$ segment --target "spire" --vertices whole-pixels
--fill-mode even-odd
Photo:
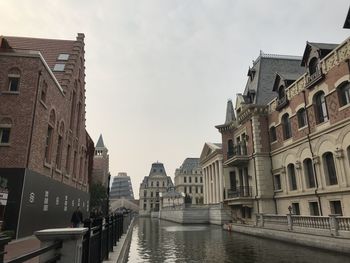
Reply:
[[[96,145],[96,147],[102,148],[106,148],[105,147],[103,140],[102,134],[101,134]]]
[[[226,117],[225,124],[227,124],[231,122],[236,120],[236,119],[233,107],[232,101],[230,98],[227,103]]]

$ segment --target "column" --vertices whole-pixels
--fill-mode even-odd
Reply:
[[[202,172],[203,170],[203,194],[204,204],[205,204],[209,203],[207,201],[207,187],[206,182],[207,178],[206,174],[206,170],[203,166]]]
[[[208,167],[209,179],[209,203],[211,204],[213,202],[212,195],[212,171],[211,166],[213,165],[209,165]]]
[[[220,194],[219,197],[220,195],[219,201],[222,202],[223,202],[223,173],[222,164],[219,160],[218,163],[218,167],[219,183],[219,190]]]
[[[216,173],[215,162],[213,162],[212,167],[213,180],[212,180],[213,196],[213,203],[216,203]]]
[[[219,162],[215,161],[215,167],[214,165],[215,171],[215,185],[216,199],[216,203],[220,203],[220,191],[219,186],[220,188],[219,181],[219,170],[218,163]]]

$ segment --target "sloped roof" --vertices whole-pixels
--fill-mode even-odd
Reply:
[[[106,148],[104,144],[104,143],[103,139],[102,134],[101,134],[96,145],[96,148]]]
[[[275,78],[273,86],[273,91],[277,91],[279,87],[280,80],[282,80],[286,81],[288,85],[284,87],[287,87],[296,80],[302,75],[303,75],[303,71],[300,73],[283,73],[277,72]]]
[[[200,168],[199,163],[199,158],[186,158],[179,169],[180,170],[185,171],[183,170],[190,171]]]
[[[348,11],[344,24],[343,28],[345,28],[350,29],[350,6],[348,10]]]
[[[153,163],[150,170],[149,176],[159,175],[163,176],[167,176],[163,163],[155,162],[157,163]]]
[[[319,54],[320,58],[321,59],[338,46],[338,44],[328,43],[321,43],[311,42],[307,42],[304,51],[301,65],[304,66],[305,66],[309,57],[310,52],[312,49],[312,47],[314,47],[319,50]]]
[[[253,92],[255,94],[254,99],[251,103],[259,105],[265,105],[278,95],[272,90],[276,75],[276,71],[292,74],[301,74],[306,70],[300,66],[301,61],[301,57],[297,56],[281,55],[269,54],[265,54],[261,52],[259,57],[253,62],[253,67],[250,69],[255,71],[253,78],[249,77],[247,81],[243,96],[244,97],[248,96],[249,92]]]
[[[207,159],[210,156],[217,154],[221,154],[222,152],[222,144],[220,143],[214,143],[206,142],[204,145],[199,159],[200,163]]]
[[[51,70],[53,70],[55,64],[58,63],[57,59],[60,54],[68,54],[71,56],[73,53],[76,41],[77,40],[70,40],[48,39],[36,38],[24,37],[4,36],[7,42],[12,49],[24,51],[39,51],[42,55]],[[55,76],[60,83],[64,75],[65,71],[52,71]],[[61,62],[65,63],[68,61],[63,61]]]

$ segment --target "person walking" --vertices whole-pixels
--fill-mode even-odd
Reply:
[[[73,213],[71,219],[72,227],[75,228],[79,227],[79,224],[82,223],[83,223],[83,216],[79,206],[78,205],[76,209]]]

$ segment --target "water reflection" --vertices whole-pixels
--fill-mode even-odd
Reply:
[[[299,246],[292,245],[271,240],[264,239],[223,231],[218,226],[202,225],[181,225],[162,220],[146,218],[139,218],[134,227],[129,256],[129,262],[133,263],[140,262],[221,262],[248,263],[297,263],[301,262],[326,263],[341,263],[350,262],[350,257],[347,256]]]

